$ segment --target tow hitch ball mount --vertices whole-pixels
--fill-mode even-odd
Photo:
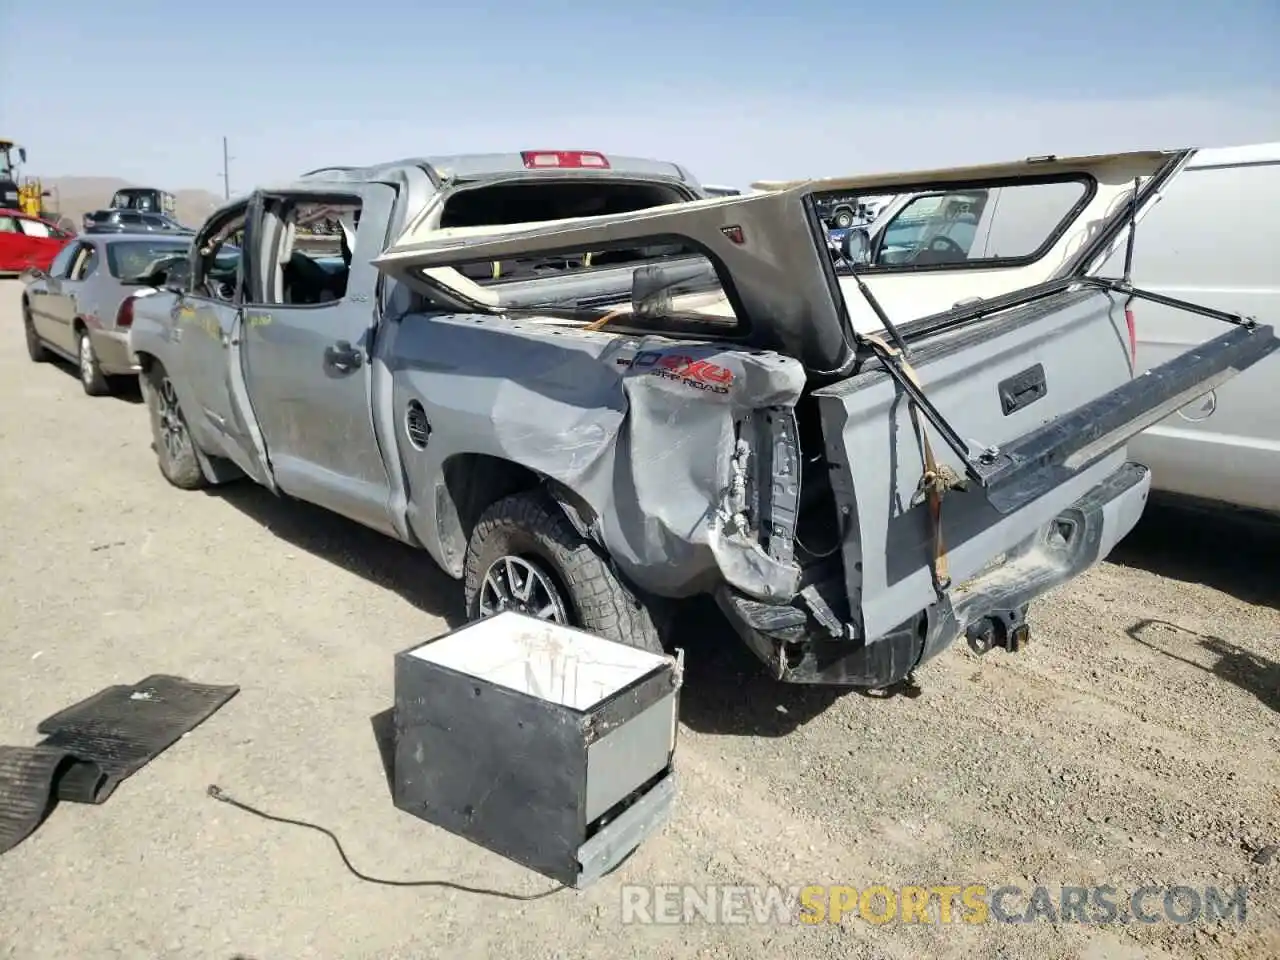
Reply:
[[[965,632],[968,644],[975,654],[984,655],[994,647],[1002,647],[1010,653],[1018,653],[1030,643],[1030,628],[1026,621],[1026,613],[1025,609],[995,614],[984,618],[970,625]]]

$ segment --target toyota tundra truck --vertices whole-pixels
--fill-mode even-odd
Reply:
[[[189,256],[164,268],[158,289],[135,303],[130,343],[141,373],[161,472],[185,489],[247,477],[279,494],[311,502],[426,551],[461,587],[473,619],[512,609],[657,651],[665,638],[657,613],[678,599],[708,594],[777,680],[879,688],[893,685],[958,639],[1015,649],[1027,639],[1029,604],[1098,562],[1137,522],[1148,498],[1149,471],[1126,458],[1127,438],[1277,349],[1271,326],[1222,313],[1223,334],[1146,373],[1134,375],[1129,305],[1146,293],[1096,271],[1187,153],[1155,151],[799,183],[748,196],[706,198],[679,166],[575,151],[536,151],[320,170],[226,204],[200,228]],[[1022,182],[1076,184],[1061,218],[1028,255],[1058,264],[1050,281],[898,324],[859,276],[837,273],[819,213],[823,196],[971,189]],[[311,257],[299,246],[297,227],[319,216],[341,224],[341,255]]]

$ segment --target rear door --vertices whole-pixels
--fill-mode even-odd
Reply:
[[[83,279],[96,268],[98,256],[95,246],[89,241],[82,241],[76,244],[72,258],[61,275],[51,278],[48,284],[49,291],[42,306],[47,322],[46,330],[43,334],[53,346],[74,355],[77,348],[74,326],[76,315],[75,292]]]
[[[81,313],[80,296],[86,282],[107,266],[102,262],[102,253],[97,245],[89,241],[83,241],[66,278],[60,281],[60,292],[55,302],[57,318],[60,326],[61,346],[70,351],[77,350],[75,327],[76,320],[85,316]]]
[[[246,306],[239,365],[280,488],[291,495],[322,506],[371,527],[395,535],[389,504],[390,483],[372,421],[372,340],[378,315],[374,296],[380,275],[371,262],[382,250],[396,193],[388,184],[366,184],[323,193],[292,191],[264,196],[264,224],[256,254],[262,258]],[[338,217],[355,231],[355,244],[349,260],[331,242],[311,234],[312,221]]]
[[[46,272],[45,278],[28,289],[29,300],[33,324],[39,337],[47,342],[52,342],[57,324],[52,305],[56,294],[60,289],[62,280],[71,269],[80,245],[76,243],[69,243],[57,254]]]

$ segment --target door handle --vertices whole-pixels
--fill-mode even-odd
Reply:
[[[1043,364],[1038,363],[998,383],[998,392],[1001,402],[1003,414],[1007,416],[1032,404],[1047,395],[1047,384]]]
[[[327,347],[324,354],[326,364],[338,371],[344,373],[357,369],[362,365],[363,357],[359,349],[354,347],[347,341],[343,340]]]

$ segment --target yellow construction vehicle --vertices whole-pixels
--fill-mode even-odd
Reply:
[[[0,207],[19,210],[29,215],[52,221],[58,220],[58,213],[44,202],[49,195],[38,178],[20,176],[20,168],[26,161],[26,150],[12,141],[0,139]],[[13,162],[16,153],[17,163]]]

